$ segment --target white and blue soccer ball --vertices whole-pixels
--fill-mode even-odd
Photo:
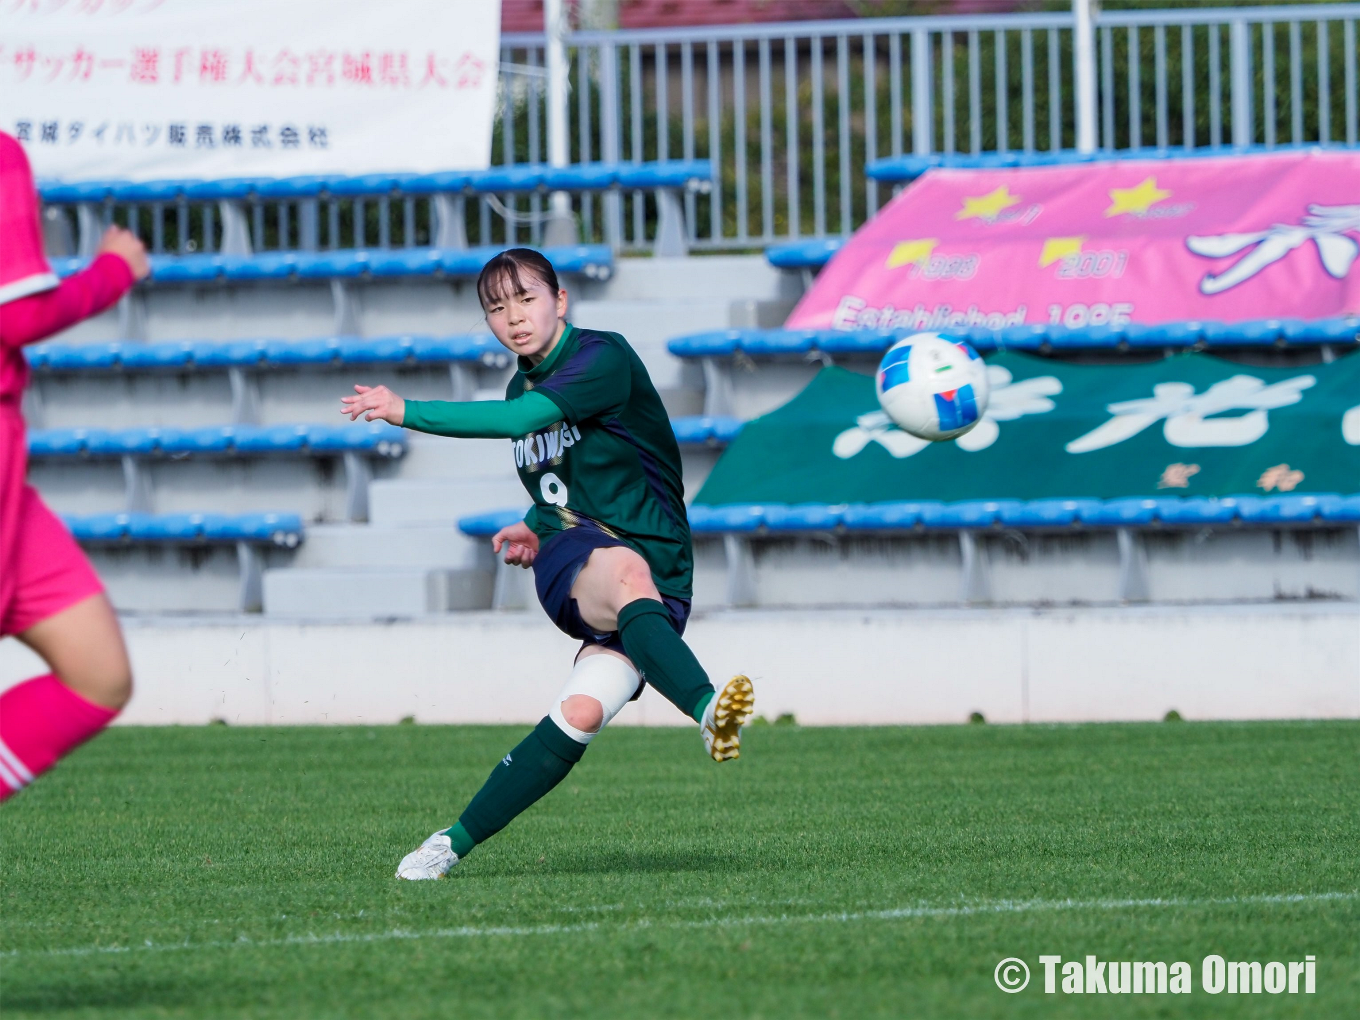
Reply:
[[[986,411],[989,395],[985,364],[974,349],[965,341],[946,339],[935,333],[926,332],[915,334],[894,344],[885,354],[876,373],[876,387],[881,407],[896,424],[911,435],[930,441],[941,441],[953,439],[969,431],[980,421]]]

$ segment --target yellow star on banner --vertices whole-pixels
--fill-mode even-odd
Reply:
[[[927,261],[938,243],[936,238],[903,241],[896,244],[889,256],[886,263],[886,268],[891,269],[910,264],[922,264]]]
[[[1109,191],[1112,203],[1103,215],[1108,218],[1124,213],[1140,215],[1146,214],[1151,206],[1171,196],[1171,191],[1158,188],[1154,177],[1148,177],[1135,187],[1124,189],[1116,188]]]
[[[1047,239],[1042,250],[1039,261],[1040,268],[1046,267],[1070,255],[1079,254],[1086,237],[1083,235],[1071,237],[1056,237]]]
[[[1020,202],[1022,198],[1011,194],[1006,186],[1002,185],[988,194],[975,197],[965,197],[961,210],[956,213],[955,219],[980,218],[988,222],[993,222],[1001,211]]]

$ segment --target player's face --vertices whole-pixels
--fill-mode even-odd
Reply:
[[[517,294],[506,294],[495,297],[486,308],[486,319],[494,335],[507,349],[536,363],[546,356],[559,336],[566,311],[567,295],[564,289],[554,293],[544,282],[525,276],[524,281],[525,289]]]

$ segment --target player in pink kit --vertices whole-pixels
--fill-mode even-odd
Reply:
[[[105,234],[91,266],[64,281],[57,280],[43,254],[37,195],[26,155],[15,138],[0,132],[0,638],[14,635],[44,659],[52,672],[19,684],[0,694],[0,801],[9,797],[110,723],[131,695],[131,671],[119,624],[94,570],[66,528],[26,482],[26,439],[20,404],[29,371],[21,348],[107,309],[149,272],[146,250],[133,233],[114,227]]]

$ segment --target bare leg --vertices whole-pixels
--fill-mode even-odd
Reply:
[[[19,633],[16,637],[43,658],[62,683],[87,700],[108,709],[121,709],[129,700],[132,690],[131,668],[118,619],[106,596],[101,593],[85,599]]]
[[[561,710],[564,718],[572,726],[586,733],[597,733],[604,722],[604,707],[598,699],[584,694],[572,694],[561,702]],[[597,655],[608,655],[620,660],[632,668],[631,660],[614,650],[595,645],[587,645],[581,649],[574,662],[578,664],[589,657]]]
[[[661,600],[646,562],[641,556],[629,548],[618,546],[594,549],[572,587],[571,595],[576,600],[581,617],[592,628],[602,633],[618,629],[618,612],[626,605],[639,599]]]

